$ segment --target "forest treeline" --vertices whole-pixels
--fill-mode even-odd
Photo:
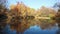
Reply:
[[[18,34],[20,34],[18,32],[21,32],[23,34],[23,32],[31,26],[38,25],[41,27],[42,27],[42,29],[48,28],[49,27],[55,25],[56,21],[55,22],[55,17],[58,17],[59,17],[60,19],[59,14],[60,16],[60,12],[56,12],[53,8],[50,8],[42,6],[40,9],[36,10],[27,6],[23,3],[21,2],[20,4],[19,1],[16,5],[12,4],[8,10],[8,7],[7,9],[5,5],[1,3],[0,6],[0,26],[3,27],[5,27],[8,23],[10,26],[11,30],[15,30],[13,29],[17,30],[17,33]],[[51,19],[40,19],[37,17],[49,17]],[[57,15],[58,16],[56,16],[56,15]],[[54,17],[54,18],[53,19],[53,17]]]

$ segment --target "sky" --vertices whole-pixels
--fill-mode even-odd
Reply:
[[[8,6],[10,6],[12,4],[17,4],[17,2],[23,2],[26,6],[36,9],[38,9],[42,6],[48,7],[52,7],[56,2],[60,1],[60,0],[8,0]]]

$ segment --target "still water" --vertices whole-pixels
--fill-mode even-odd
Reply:
[[[55,26],[54,27],[50,29],[46,29],[42,30],[41,27],[40,27],[36,25],[34,26],[32,26],[23,33],[26,34],[56,34],[58,30],[58,28],[59,27]],[[8,24],[3,31],[4,33],[9,34],[16,34],[16,30],[11,31],[10,28],[10,26]]]

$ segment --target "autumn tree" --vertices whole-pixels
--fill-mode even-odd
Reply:
[[[55,22],[55,21],[50,18],[53,17],[54,17],[56,13],[54,9],[50,8],[47,8],[43,6],[42,8],[37,11],[37,13],[39,10],[39,14],[38,12],[37,15],[36,14],[37,19],[39,17],[47,17],[51,19],[39,19],[40,23],[40,25],[39,26],[43,29],[49,28],[51,25],[51,27],[54,26]]]
[[[55,23],[55,21],[51,22],[53,21],[49,21],[52,19],[44,19],[46,20],[42,19],[41,20],[37,19],[34,18],[38,17],[51,17],[55,16],[55,11],[54,10],[49,8],[43,7],[40,9],[36,11],[35,9],[28,7],[25,5],[23,4],[25,3],[17,3],[17,5],[12,5],[10,8],[10,13],[8,15],[8,20],[10,21],[8,21],[12,30],[15,30],[13,29],[17,30],[17,34],[19,34],[20,31],[21,33],[22,34],[23,34],[23,32],[31,26],[36,25],[38,25],[42,27],[42,29],[48,28],[49,26],[53,26]],[[37,12],[38,11],[40,12]]]
[[[10,17],[9,18],[10,26],[12,30],[16,29],[17,30],[17,34],[19,34],[20,31],[21,33],[22,34],[23,34],[24,31],[29,28],[29,23],[26,23],[25,19],[27,8],[24,4],[20,3],[17,4],[17,5],[13,7],[11,5],[11,9],[9,10],[11,10],[9,15]]]

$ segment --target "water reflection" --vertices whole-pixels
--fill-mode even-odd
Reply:
[[[57,28],[56,27],[56,26],[51,29],[46,29],[42,30],[40,26],[34,25],[36,26],[32,26],[23,33],[26,34],[56,34],[56,31],[59,29]],[[16,34],[16,30],[10,30],[10,27],[7,25],[4,32],[7,34]]]
[[[50,20],[50,23],[48,21],[45,20],[45,21],[44,20],[43,21],[40,20],[40,21],[39,20],[33,20],[29,22],[32,24],[29,28],[28,28],[23,32],[24,34],[59,34],[60,31],[60,29],[58,28],[58,25],[56,23],[54,24],[52,20]],[[38,24],[35,24],[36,22],[38,22]],[[43,23],[45,22],[46,24]],[[51,22],[52,21],[52,23]],[[32,22],[32,23],[31,22]],[[34,22],[34,23],[33,22]],[[48,23],[47,23],[48,22]],[[32,23],[33,23],[33,24]],[[33,25],[34,24],[34,25]],[[51,25],[52,24],[52,25]],[[19,33],[19,32],[18,33]]]
[[[39,26],[34,25],[36,26],[33,26],[27,30],[26,30],[24,34],[56,34],[56,30],[58,30],[56,28],[54,29],[55,28],[49,29],[42,30]]]
[[[58,31],[57,29],[56,34],[60,34],[60,27],[58,25]]]
[[[45,33],[45,34],[60,34],[59,32],[60,32],[60,29],[56,23],[55,20],[52,20],[52,19],[39,19],[39,20],[38,19],[36,20],[36,19],[32,19],[32,20],[30,19],[31,20],[23,19],[20,21],[20,23],[18,23],[20,19],[17,17],[17,18],[16,17],[13,19],[13,21],[11,21],[12,24],[10,24],[9,25],[7,24],[6,27],[4,29],[3,32],[5,32],[3,34],[6,33],[6,34],[16,34],[17,33],[17,34],[20,34],[21,33],[21,34],[41,34],[41,33],[44,34]],[[18,19],[17,18],[18,18]],[[15,20],[15,21],[14,21]],[[16,22],[16,23],[15,23]],[[22,33],[21,33],[22,32]]]
[[[58,29],[56,34],[60,34],[60,29]]]

